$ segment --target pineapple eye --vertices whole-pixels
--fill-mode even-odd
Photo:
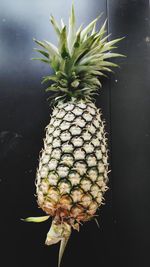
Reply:
[[[72,111],[74,109],[74,105],[70,103],[67,103],[69,104],[64,107],[65,111]]]
[[[64,165],[60,166],[57,168],[57,172],[60,178],[63,178],[68,176],[69,168],[66,166],[62,166]]]
[[[74,205],[76,206],[72,207],[71,212],[73,217],[76,218],[81,214],[83,214],[84,210],[83,207],[82,207],[79,205]]]
[[[88,105],[87,110],[88,112],[94,116],[96,113],[95,109]]]
[[[94,150],[94,146],[90,143],[85,143],[84,148],[84,149],[86,152],[87,153],[92,153]]]
[[[90,133],[89,132],[85,130],[84,132],[83,130],[82,136],[85,142],[86,141],[90,141],[92,137]]]
[[[49,198],[55,202],[58,202],[59,198],[59,194],[57,190],[58,189],[56,189],[52,187],[52,188],[49,189],[47,196]]]
[[[62,195],[59,201],[59,202],[62,206],[64,209],[70,209],[71,207],[72,201],[71,197],[68,196],[70,195],[63,195],[63,197]]]
[[[97,203],[101,204],[103,199],[103,196],[101,192],[99,190],[97,197],[96,202],[97,200]]]
[[[93,123],[96,128],[99,128],[100,124],[99,126],[99,121],[95,119],[94,118]]]
[[[82,115],[83,111],[83,110],[78,107],[74,108],[74,110],[72,112],[77,116]]]
[[[75,160],[81,160],[85,159],[85,152],[81,149],[75,149],[74,152],[74,156]]]
[[[70,112],[69,112],[65,115],[64,119],[69,122],[73,121],[75,117],[74,114],[73,114]]]
[[[83,145],[83,141],[81,137],[74,137],[73,139],[72,137],[72,142],[75,147],[81,147]]]
[[[100,163],[99,161],[98,166],[99,173],[104,173],[105,169],[104,165],[101,161]]]
[[[62,146],[62,151],[65,153],[72,153],[73,149],[73,145],[72,144],[64,143]]]
[[[81,133],[81,128],[76,126],[72,126],[69,131],[70,131],[72,135],[80,135]]]
[[[89,177],[93,182],[97,180],[98,174],[97,169],[95,168],[90,168],[88,172],[88,175]]]
[[[45,141],[44,144],[44,146],[46,154],[51,154],[52,148],[52,146],[51,145],[47,145]]]
[[[40,171],[40,174],[42,178],[43,178],[47,177],[48,173],[48,167],[44,166],[43,166]]]
[[[82,199],[81,203],[84,207],[88,207],[90,204],[92,200],[92,197],[88,194],[87,194],[83,196]]]
[[[88,212],[90,215],[96,214],[95,213],[98,207],[98,204],[96,202],[92,202],[89,207]]]
[[[55,129],[53,125],[49,125],[47,129],[48,134],[51,135],[49,134],[53,133],[54,129]]]
[[[93,185],[91,188],[91,193],[94,198],[97,197],[98,193],[100,190],[98,186],[97,185]]]
[[[90,190],[91,185],[91,181],[89,179],[85,178],[84,177],[81,181],[81,187],[85,192],[86,190],[86,192]]]
[[[86,166],[87,165],[83,162],[76,162],[75,165],[75,169],[81,176],[85,174],[87,169]]]
[[[84,117],[85,121],[89,122],[92,121],[92,115],[91,117],[90,113],[86,112],[83,113],[83,119]]]
[[[92,145],[93,143],[94,147],[96,147],[100,146],[100,142],[98,138],[93,138],[92,141]]]
[[[54,132],[53,131],[53,136],[54,138],[59,136],[61,132],[59,128],[56,128]]]
[[[59,111],[56,116],[56,118],[61,119],[65,116],[66,112],[62,109],[60,110]]]
[[[45,154],[44,156],[43,154],[42,163],[44,164],[48,163],[50,158],[50,155],[49,154]]]
[[[79,184],[80,180],[80,175],[75,171],[71,171],[69,175],[69,179],[72,185],[72,186],[77,185]]]
[[[48,180],[50,185],[52,186],[56,186],[57,184],[58,179],[58,175],[54,173],[50,173],[48,176]]]
[[[57,148],[53,150],[51,155],[51,159],[52,158],[59,160],[61,156],[61,150],[58,148]]]
[[[49,185],[46,181],[42,181],[40,186],[40,190],[44,193],[42,194],[47,194],[49,186]]]
[[[53,141],[52,145],[55,149],[56,148],[61,146],[61,140],[59,138],[55,138]]]
[[[61,130],[65,130],[69,129],[70,125],[70,123],[66,121],[63,121],[60,126],[60,127]]]
[[[86,109],[86,107],[87,107],[85,103],[81,102],[79,102],[78,104],[78,108],[79,107],[82,109]]]
[[[75,189],[71,192],[71,196],[74,202],[78,202],[81,201],[82,196],[83,194],[81,190],[79,189]]]
[[[52,159],[49,161],[48,168],[49,166],[49,170],[56,170],[56,169],[58,162],[56,159]]]
[[[53,110],[52,117],[55,117],[59,111],[59,110],[56,106]]]
[[[92,167],[97,165],[97,161],[95,156],[94,155],[90,155],[88,156],[87,157],[87,163],[89,167]]]
[[[60,125],[61,121],[60,119],[55,119],[54,123],[53,121],[53,126],[56,127],[58,127]]]
[[[70,132],[66,131],[62,133],[60,137],[63,142],[69,141],[71,139],[71,135]]]
[[[102,153],[101,149],[96,149],[95,152],[95,154],[98,160],[102,159]]]
[[[98,175],[97,183],[99,187],[103,186],[104,182],[103,176],[101,174],[99,177]]]
[[[46,134],[46,140],[47,144],[51,144],[53,139],[52,135]]]
[[[61,194],[66,194],[70,192],[70,184],[68,182],[64,181],[60,181],[58,185],[59,189]]]
[[[68,166],[69,167],[71,167],[73,164],[73,157],[69,154],[70,155],[66,155],[62,156],[62,159],[60,163]]]
[[[94,124],[88,124],[87,127],[87,129],[92,135],[95,134],[96,130],[94,126],[92,125]]]
[[[75,125],[80,127],[84,127],[86,123],[85,120],[81,119],[83,118],[78,117],[77,119],[76,117],[75,124]]]

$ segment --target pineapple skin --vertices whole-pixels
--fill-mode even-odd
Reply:
[[[38,205],[49,215],[53,217],[56,225],[66,224],[78,230],[80,222],[88,221],[94,217],[97,210],[103,203],[103,196],[108,187],[107,188],[108,176],[108,161],[107,140],[101,111],[90,101],[84,101],[72,101],[65,103],[58,103],[58,105],[54,107],[50,121],[50,122],[46,128],[46,136],[44,140],[44,147],[40,153],[39,164],[36,179],[36,189]]]

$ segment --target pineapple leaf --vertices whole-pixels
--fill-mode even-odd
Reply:
[[[57,47],[51,43],[47,41],[45,41],[46,46],[45,44],[45,46],[48,51],[51,58],[54,56],[56,56],[59,60],[59,52]]]
[[[62,58],[65,59],[69,57],[70,57],[67,45],[67,40],[66,25],[62,30],[60,36],[60,41],[59,48],[60,46],[59,50]]]
[[[96,30],[96,23],[95,23],[92,30],[91,35],[95,34]]]
[[[44,48],[45,48],[44,43],[35,39],[36,38],[32,38],[34,39],[32,40],[40,46]]]
[[[50,64],[50,60],[47,60],[43,58],[30,58],[33,60],[38,60],[43,62],[46,63]]]
[[[34,40],[42,49],[34,49],[46,58],[34,58],[34,60],[39,60],[49,64],[54,69],[54,75],[43,77],[42,83],[46,82],[50,82],[50,84],[46,91],[53,91],[55,94],[50,95],[49,99],[53,97],[55,102],[67,100],[68,101],[73,98],[82,99],[86,99],[93,100],[93,95],[97,94],[98,90],[101,86],[101,80],[102,76],[107,77],[104,72],[112,72],[111,68],[118,67],[118,65],[109,61],[111,58],[120,57],[125,57],[118,53],[113,53],[112,50],[116,48],[116,44],[124,38],[119,38],[109,41],[108,39],[111,34],[107,35],[107,18],[97,32],[96,27],[96,23],[102,14],[95,19],[84,28],[81,25],[76,31],[76,21],[74,9],[74,4],[72,4],[69,20],[68,31],[62,19],[61,18],[60,26],[52,15],[50,19],[58,38],[58,43],[57,47],[53,44],[51,42]]]
[[[56,33],[58,36],[59,38],[60,36],[61,31],[57,22],[53,16],[51,14],[50,21],[52,24],[54,28]]]
[[[98,20],[98,18],[99,20],[102,15],[102,12],[100,15],[89,24],[88,23],[87,27],[82,30],[81,34],[81,38],[83,41],[84,37],[86,39],[88,33],[93,30],[93,27],[95,27],[96,23]]]
[[[61,28],[63,29],[65,25],[63,19],[61,17]]]
[[[101,64],[99,65],[103,66],[107,66],[116,67],[120,67],[116,64],[108,61],[103,61],[99,63]]]
[[[49,58],[49,54],[43,50],[41,50],[34,48],[34,50],[40,53],[46,57]]]
[[[46,92],[50,91],[55,92],[55,91],[59,91],[57,85],[56,87],[52,86],[49,87],[45,89]]]
[[[109,72],[114,73],[111,69],[103,66],[102,68],[101,66],[101,70]]]
[[[76,32],[76,36],[82,31],[83,25],[84,24],[81,24]]]
[[[51,81],[57,82],[59,79],[56,77],[58,76],[52,75],[50,76],[43,77],[42,84],[46,82]]]
[[[74,6],[72,3],[71,15],[69,19],[69,24],[68,35],[67,39],[69,52],[71,56],[72,53],[72,49],[75,39],[76,35],[75,24],[75,15],[74,10]]]
[[[106,31],[106,26],[108,19],[106,19],[99,31],[97,35],[98,37],[102,38]]]
[[[121,54],[108,52],[108,53],[103,54],[102,58],[103,56],[103,60],[104,59],[116,57],[125,57],[125,56]]]
[[[61,262],[62,258],[63,255],[67,244],[71,233],[69,233],[69,235],[64,238],[61,239],[60,249],[59,250],[59,254],[58,267],[60,267]]]
[[[124,37],[120,38],[118,38],[111,41],[105,43],[104,46],[101,51],[104,52],[110,50],[111,50],[112,46],[113,45],[120,41],[124,39]]]
[[[103,39],[100,40],[101,44],[104,43],[106,43],[104,42],[108,40],[108,38],[112,35],[110,34],[106,35]]]
[[[41,216],[39,217],[29,217],[25,219],[21,219],[22,221],[29,222],[33,222],[38,223],[43,222],[49,219],[50,216]]]
[[[60,67],[61,61],[59,61],[57,56],[53,56],[52,60],[51,61],[51,65],[55,72],[57,72],[58,71]]]
[[[62,77],[67,78],[67,77],[66,73],[62,72],[63,71],[60,71],[56,72],[57,77],[60,78]]]

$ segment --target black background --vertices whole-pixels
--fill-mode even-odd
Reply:
[[[107,131],[109,132],[111,163],[110,188],[106,195],[106,205],[101,209],[99,218],[100,228],[99,230],[94,221],[84,224],[79,233],[73,232],[62,262],[62,266],[95,266],[108,267],[112,266],[123,267],[145,267],[150,266],[149,252],[150,248],[150,120],[150,34],[149,0],[81,0],[74,0],[78,24],[82,23],[87,24],[103,11],[103,18],[99,21],[98,26],[108,17],[108,32],[112,33],[112,38],[126,36],[119,46],[118,51],[126,55],[127,59],[117,59],[116,62],[120,64],[120,68],[107,80],[103,80],[103,89],[97,100],[97,106],[102,107],[104,116],[107,122]],[[1,0],[0,5],[0,160],[1,164],[0,171],[0,247],[1,251],[0,266],[8,267],[13,266],[17,267],[34,266],[57,266],[58,246],[45,247],[44,243],[47,232],[50,226],[49,221],[42,224],[31,224],[23,223],[20,218],[42,215],[42,211],[38,209],[34,195],[35,191],[34,179],[38,160],[38,154],[42,147],[45,127],[49,121],[50,109],[46,100],[47,97],[41,84],[41,77],[49,73],[49,68],[44,64],[30,60],[35,54],[33,50],[34,45],[32,39],[34,37],[41,40],[46,39],[56,43],[54,32],[48,20],[51,13],[58,19],[63,18],[66,23],[72,2],[68,0],[34,0],[30,1],[22,0]]]

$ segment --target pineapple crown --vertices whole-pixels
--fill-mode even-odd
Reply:
[[[47,41],[42,42],[35,39],[33,40],[43,49],[34,49],[44,56],[44,58],[34,58],[35,60],[39,60],[50,65],[54,71],[55,74],[43,77],[42,83],[47,82],[51,82],[46,91],[53,91],[52,97],[55,102],[76,99],[84,99],[91,100],[102,85],[100,80],[101,76],[106,76],[105,72],[112,72],[111,67],[117,67],[118,65],[107,60],[114,57],[122,57],[123,55],[110,52],[117,47],[113,46],[125,37],[107,41],[110,35],[106,35],[107,30],[106,29],[107,21],[106,19],[99,31],[96,31],[96,23],[101,16],[101,14],[83,29],[82,24],[76,31],[76,23],[74,9],[74,5],[72,5],[71,14],[69,18],[69,24],[68,29],[61,18],[61,25],[60,27],[52,15],[50,21],[54,28],[58,38],[58,47]]]

